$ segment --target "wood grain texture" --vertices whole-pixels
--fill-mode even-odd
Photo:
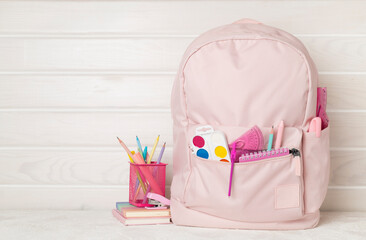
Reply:
[[[366,69],[362,66],[365,66],[366,52],[366,36],[362,36],[358,37],[352,36],[337,37],[331,36],[333,37],[300,37],[299,39],[305,44],[319,71],[365,71]]]
[[[105,39],[87,38],[83,39],[71,38],[0,38],[0,71],[68,71],[68,72],[79,71],[176,71],[185,50],[193,38],[178,38],[160,37],[158,38],[109,38]],[[308,49],[317,66],[320,71],[366,71],[366,37],[360,36],[331,37],[321,36],[313,37],[307,36],[299,37]]]
[[[127,109],[146,108],[169,108],[170,104],[170,95],[174,78],[174,75],[96,75],[81,76],[75,75],[56,76],[48,75],[44,76],[22,75],[0,75],[0,108],[89,108],[112,109],[118,109],[123,108]]]
[[[3,54],[0,55],[0,71],[89,71],[145,71],[176,70],[183,54],[191,39],[151,38],[152,39],[140,38],[128,38],[116,39],[110,38],[102,39],[48,38],[44,39],[30,38],[0,38],[0,50]]]
[[[137,135],[147,141],[153,142],[159,133],[163,142],[165,140],[170,147],[172,143],[172,122],[170,112],[148,112],[142,113],[106,112],[26,112],[0,112],[0,133],[0,146],[9,147],[21,146],[26,147],[49,146],[65,146],[80,147],[84,146],[91,147],[111,147],[116,146],[116,136],[122,137],[126,142],[126,144],[135,144],[135,136]],[[332,147],[366,147],[366,113],[340,112],[331,112],[329,116],[331,123],[331,129],[330,134]]]
[[[94,75],[92,74],[84,76],[74,75],[45,75],[0,75],[0,108],[90,108],[113,109],[125,108],[129,109],[142,108],[170,108],[170,94],[175,74],[161,75]],[[366,103],[365,99],[366,91],[366,74],[319,74],[319,85],[328,87],[328,104],[327,106],[329,110],[366,110]]]
[[[128,201],[128,189],[126,186],[120,187],[110,187],[106,186],[102,187],[64,186],[26,186],[22,185],[16,186],[0,186],[0,209],[68,209],[75,210],[104,209],[109,210],[115,206],[115,201]],[[365,203],[359,199],[366,199],[366,189],[346,189],[328,189],[327,196],[320,210],[331,211],[366,211]],[[27,196],[27,204],[24,204],[24,197]],[[168,196],[170,195],[168,187],[166,190]]]
[[[331,166],[330,185],[337,186],[366,186],[366,150],[332,150],[331,153]]]
[[[25,146],[29,147],[50,146],[66,146],[79,147],[83,146],[94,147],[115,147],[118,143],[115,136],[121,137],[127,145],[136,145],[136,134],[142,139],[144,145],[147,141],[152,145],[159,134],[161,141],[165,141],[170,144],[172,143],[172,123],[170,113],[146,113],[80,112],[9,112],[0,114],[0,133],[0,146]]]
[[[319,82],[320,86],[326,86],[328,91],[327,93],[328,95],[327,110],[366,110],[366,102],[365,98],[366,94],[366,74],[319,74]]]
[[[366,112],[332,112],[333,113],[328,113],[330,121],[331,126],[330,130],[330,145],[333,147],[363,148],[366,147]]]
[[[20,186],[16,187],[0,186],[0,209],[70,209],[74,210],[105,209],[111,209],[115,207],[115,202],[124,201],[128,201],[128,186],[114,187],[110,187],[106,186],[102,187],[87,187],[73,186],[75,187],[67,186]],[[27,199],[27,204],[24,204],[24,199]]]
[[[0,150],[0,184],[41,185],[92,185],[114,185],[118,186],[123,185],[127,186],[129,183],[129,159],[126,152],[123,151],[122,146],[112,150],[101,150],[97,148],[88,150],[36,150],[32,149],[28,150]],[[170,186],[172,178],[172,148],[168,147],[165,151],[161,162],[167,163],[166,172],[166,184]],[[157,160],[162,144],[157,147],[156,153],[154,154],[153,161]],[[136,151],[135,146],[129,148]],[[151,145],[148,150],[151,150]]]
[[[58,149],[56,148],[52,150],[48,149],[8,150],[0,150],[0,184],[15,185],[83,185],[87,186],[104,185],[128,185],[129,179],[129,167],[127,154],[119,148],[103,149],[98,148],[86,150],[76,149]],[[366,150],[331,150],[331,173],[329,186],[366,186]],[[167,172],[166,184],[170,186],[172,178],[173,167],[172,154],[172,148],[168,147],[165,151],[162,161],[168,163]],[[156,159],[160,150],[160,144],[154,157]]]
[[[328,189],[326,197],[322,205],[321,210],[326,211],[366,211],[366,206],[363,200],[366,199],[366,188],[351,188],[347,189],[341,188],[336,188],[334,189]]]
[[[198,34],[216,26],[230,23],[242,18],[252,18],[288,31],[293,33],[306,34],[355,34],[366,33],[366,17],[364,13],[366,6],[364,1],[242,1],[209,1],[183,1],[0,1],[0,32],[11,33],[17,32],[34,33],[70,33],[92,33],[99,32],[135,34]]]

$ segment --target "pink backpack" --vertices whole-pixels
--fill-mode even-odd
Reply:
[[[321,131],[320,137],[313,132],[308,131],[311,121],[316,115],[318,74],[315,66],[303,44],[296,38],[287,32],[247,19],[213,29],[201,35],[191,43],[184,55],[172,90],[171,107],[174,124],[173,177],[171,188],[171,210],[173,222],[178,225],[224,228],[259,229],[303,229],[315,227],[319,220],[319,209],[325,197],[329,178],[329,126]],[[197,157],[191,150],[192,139],[195,135],[198,127],[209,125],[215,129],[224,133],[229,144],[256,124],[262,132],[265,146],[268,142],[271,126],[277,126],[282,119],[285,124],[281,146],[291,149],[297,149],[297,152],[280,157],[275,157],[259,161],[234,163],[231,196],[227,196],[231,167],[230,163]]]

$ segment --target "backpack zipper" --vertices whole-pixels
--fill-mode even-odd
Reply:
[[[294,157],[299,156],[297,157],[301,157],[300,151],[298,149],[294,148],[293,148],[289,150],[289,153],[293,155]]]
[[[290,149],[289,151],[293,156],[293,161],[295,161],[295,173],[297,176],[301,176],[302,172],[301,161],[300,159],[301,155],[299,150],[295,148]]]

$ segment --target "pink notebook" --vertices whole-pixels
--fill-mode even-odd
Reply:
[[[317,109],[316,116],[321,118],[322,122],[322,126],[321,129],[326,129],[324,128],[328,127],[329,121],[329,119],[326,112],[327,98],[327,88],[325,87],[318,87],[317,90]]]
[[[249,162],[267,159],[278,157],[285,156],[290,154],[290,150],[287,148],[281,148],[276,150],[262,151],[256,152],[254,153],[244,154],[239,158],[239,162]]]
[[[132,225],[144,225],[163,224],[170,224],[170,217],[160,217],[136,218],[124,218],[120,212],[118,210],[114,209],[112,211],[113,216],[122,223],[127,226]]]

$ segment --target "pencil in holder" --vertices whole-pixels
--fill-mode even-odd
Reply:
[[[146,194],[149,192],[156,193],[165,196],[165,190],[166,164],[162,163],[151,162],[150,164],[138,164],[130,162],[130,167],[129,190],[129,203],[135,206],[140,207],[149,207],[154,206],[149,204],[146,200]]]

